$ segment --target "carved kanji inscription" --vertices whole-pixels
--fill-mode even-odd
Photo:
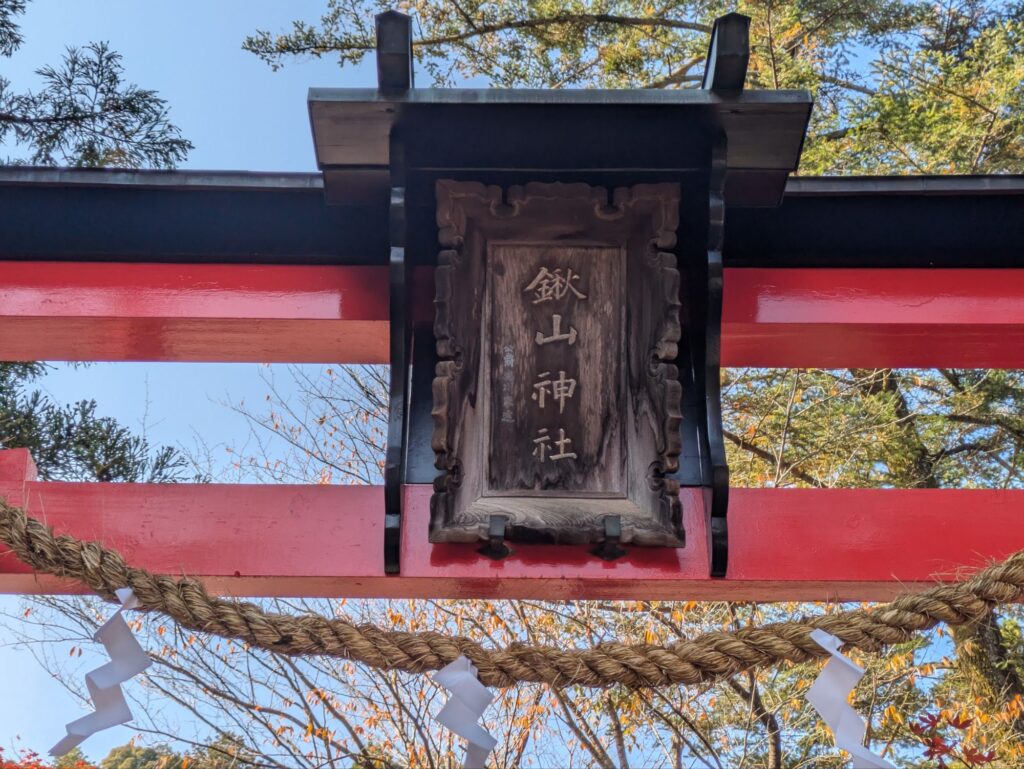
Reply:
[[[486,342],[492,371],[512,386],[491,390],[488,405],[488,469],[485,495],[540,491],[584,492],[626,497],[622,460],[624,434],[622,428],[622,333],[624,322],[624,249],[615,247],[513,243],[491,244],[487,256]],[[512,412],[515,419],[492,418]]]

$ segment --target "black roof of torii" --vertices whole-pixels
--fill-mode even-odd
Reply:
[[[17,166],[0,169],[0,260],[85,260],[332,264],[387,264],[387,213],[370,204],[326,205],[321,174],[60,169]],[[780,208],[733,208],[726,215],[725,266],[857,266],[1018,267],[1024,264],[1024,176],[882,177],[790,177]]]

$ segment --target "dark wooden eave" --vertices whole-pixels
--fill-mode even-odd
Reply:
[[[324,172],[329,199],[341,203],[384,199],[388,181],[389,136],[398,129],[405,142],[408,168],[441,171],[535,171],[569,180],[599,173],[637,174],[683,172],[706,166],[710,131],[724,130],[728,144],[727,194],[733,204],[758,206],[778,204],[788,175],[796,169],[813,101],[805,91],[622,90],[420,89],[385,94],[373,89],[314,89],[309,90],[309,110],[318,165]]]
[[[328,206],[325,202],[321,174],[178,171],[132,171],[18,167],[0,168],[0,259],[384,265],[388,261],[386,213],[371,205]],[[992,176],[789,178],[782,206],[775,209],[731,209],[726,217],[724,262],[731,267],[777,266],[868,267],[902,266],[987,267],[1024,266],[1024,176]]]

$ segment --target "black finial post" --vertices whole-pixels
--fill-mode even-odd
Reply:
[[[737,13],[730,13],[716,19],[713,25],[702,85],[703,90],[720,91],[742,91],[749,62],[749,32],[750,18]]]
[[[384,92],[403,92],[413,88],[412,28],[411,17],[396,11],[388,11],[376,16],[376,42],[378,89]]]

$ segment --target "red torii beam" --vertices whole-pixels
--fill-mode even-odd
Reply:
[[[730,573],[724,581],[707,578],[703,505],[698,490],[686,490],[683,505],[691,546],[681,550],[635,549],[616,563],[599,562],[582,548],[517,545],[511,557],[499,563],[478,555],[472,545],[429,545],[426,534],[429,486],[407,486],[401,576],[383,575],[383,492],[380,487],[114,484],[38,482],[26,451],[0,451],[0,495],[62,531],[116,548],[135,564],[161,572],[201,577],[216,591],[241,595],[301,595],[572,598],[879,599],[962,566],[978,565],[1024,547],[1024,491],[961,490],[732,489],[730,507]],[[0,359],[347,362],[382,363],[387,357],[387,268],[358,267],[0,262]],[[923,366],[1007,368],[1024,366],[1024,270],[776,269],[726,269],[722,364],[731,366],[828,367]],[[10,554],[0,556],[0,592],[67,592],[78,587],[32,574]],[[965,526],[965,512],[985,509],[985,526]],[[421,311],[429,312],[430,275],[422,276]]]
[[[0,262],[0,360],[176,361],[386,363],[388,359],[388,288],[386,267],[128,263]],[[722,332],[722,365],[737,367],[911,367],[1024,368],[1024,269],[726,268]],[[429,269],[417,276],[416,315],[430,318],[433,282]]]
[[[426,542],[430,486],[406,486],[401,575],[384,576],[382,486],[67,483],[36,481],[27,450],[0,451],[0,495],[63,532],[101,542],[120,551],[132,563],[160,573],[201,577],[214,592],[237,595],[290,596],[513,598],[555,599],[882,600],[913,586],[932,584],[936,576],[955,577],[955,568],[981,566],[1024,547],[1024,492],[997,490],[732,489],[730,501],[730,567],[727,579],[709,578],[701,491],[684,489],[684,525],[692,544],[686,548],[634,548],[613,564],[594,558],[585,547],[515,545],[513,555],[499,562],[477,554],[474,545],[432,545]],[[0,591],[23,593],[81,592],[81,584],[35,575],[11,554],[0,555]],[[985,510],[985,525],[964,526],[965,514]]]

